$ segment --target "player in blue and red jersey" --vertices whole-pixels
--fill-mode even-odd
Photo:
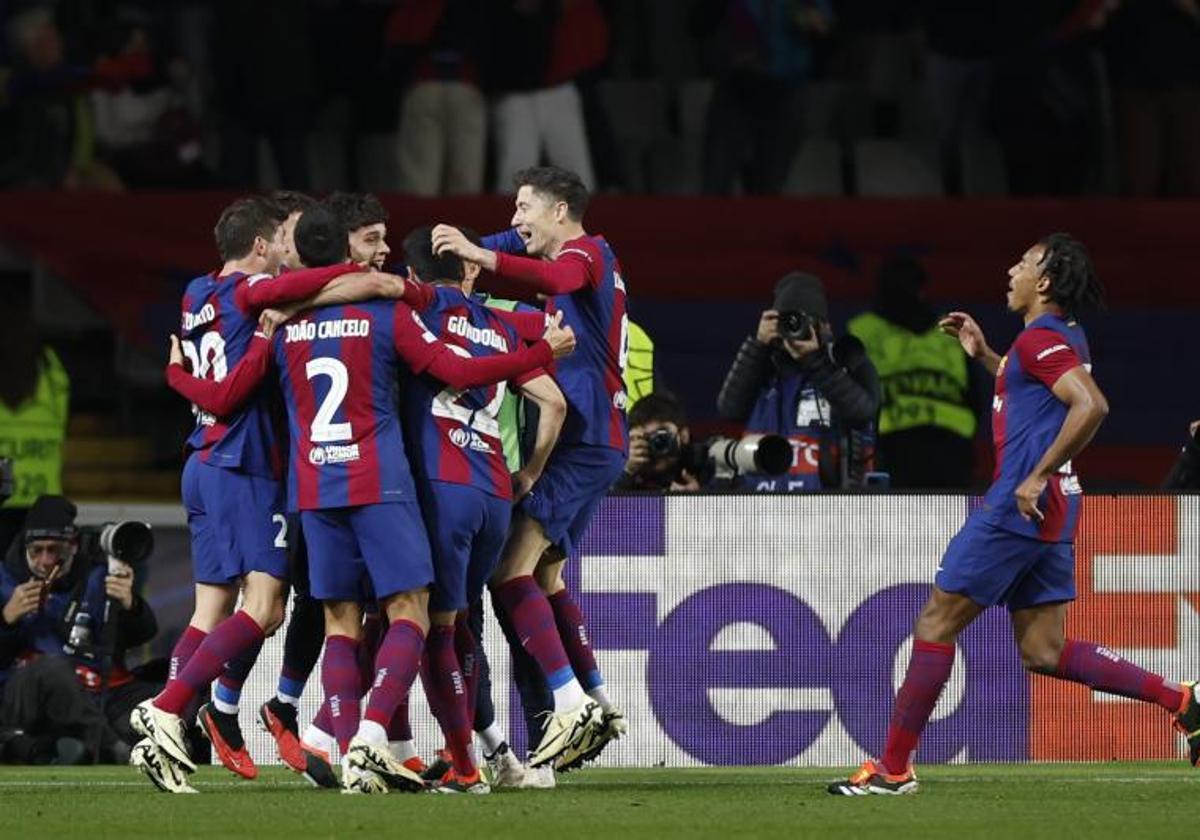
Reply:
[[[195,699],[232,662],[247,672],[265,637],[282,622],[287,577],[286,532],[280,477],[282,454],[269,394],[263,393],[237,413],[220,417],[197,410],[197,426],[188,441],[189,454],[183,477],[183,494],[191,529],[197,607],[173,653],[171,677],[162,694],[135,709],[130,722],[184,770],[193,767],[184,741],[182,716]],[[277,289],[272,277],[287,253],[280,235],[281,209],[265,199],[248,197],[225,209],[215,228],[218,249],[225,262],[221,271],[192,280],[185,293],[182,318],[182,348],[197,376],[219,381],[250,352],[260,307],[270,302]],[[224,764],[238,774],[254,779],[257,771],[245,750],[235,715],[206,705],[200,709],[199,720]],[[351,266],[288,274],[291,294],[310,295]],[[240,587],[244,589],[243,609],[230,617]]]
[[[911,764],[921,733],[950,674],[958,635],[987,607],[1003,603],[1010,611],[1015,637],[1025,667],[1035,673],[1079,683],[1096,690],[1157,704],[1174,716],[1174,725],[1187,735],[1192,765],[1200,763],[1200,704],[1194,683],[1176,683],[1144,670],[1096,643],[1065,638],[1066,611],[1075,596],[1073,547],[1082,492],[1071,463],[1092,438],[1107,412],[1107,402],[1092,378],[1088,344],[1076,316],[1100,304],[1102,291],[1084,246],[1066,234],[1052,234],[1031,247],[1009,271],[1008,308],[1023,317],[1025,326],[1003,358],[990,349],[977,323],[966,313],[951,313],[941,325],[996,376],[992,423],[996,460],[995,478],[984,500],[947,547],[936,576],[933,591],[916,622],[912,658],[895,702],[882,757],[867,761],[849,779],[829,785],[828,792],[839,795],[900,794],[916,792],[918,783]]]
[[[410,380],[404,392],[405,428],[420,485],[419,491],[434,558],[435,583],[430,602],[431,632],[426,651],[425,690],[446,738],[452,766],[441,779],[440,791],[470,791],[479,787],[479,773],[469,753],[478,677],[474,636],[468,624],[467,606],[478,601],[498,562],[509,527],[514,489],[522,496],[538,480],[552,451],[566,412],[566,400],[549,375],[538,369],[511,380],[512,387],[538,407],[534,449],[528,463],[514,476],[510,476],[503,449],[498,413],[506,391],[506,383],[459,392],[425,376]],[[546,318],[542,312],[517,318],[486,307],[470,295],[480,268],[452,254],[434,256],[429,226],[411,231],[403,244],[410,280],[404,296],[438,338],[467,355],[486,356],[507,352],[541,336]]]
[[[554,696],[554,706],[530,763],[537,767],[551,763],[563,770],[595,755],[610,740],[626,730],[624,717],[609,699],[587,637],[582,614],[561,579],[562,562],[578,544],[597,507],[623,470],[628,444],[623,377],[627,347],[626,289],[615,254],[603,237],[587,235],[582,223],[589,195],[578,175],[556,167],[536,167],[518,173],[513,230],[485,242],[498,250],[474,245],[456,228],[440,225],[434,229],[434,248],[439,253],[449,251],[547,297],[546,312],[562,314],[578,335],[579,350],[552,371],[569,404],[560,440],[536,488],[521,500],[493,587],[523,645],[538,663]],[[528,257],[506,252],[523,250]]]

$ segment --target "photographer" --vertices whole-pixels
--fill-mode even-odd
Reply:
[[[695,464],[686,414],[680,402],[670,392],[656,391],[639,400],[628,413],[630,443],[629,456],[622,474],[612,489],[623,490],[694,491],[700,489],[702,470]]]
[[[875,425],[881,399],[877,375],[860,341],[852,336],[833,338],[824,291],[819,278],[793,271],[776,284],[773,307],[762,314],[756,334],[745,339],[717,397],[720,416],[745,423],[747,433],[772,433],[786,436],[793,446],[792,468],[782,477],[746,474],[744,486],[760,491],[783,492],[862,487],[872,467]]]
[[[100,761],[127,762],[132,735],[127,726],[129,710],[159,687],[139,680],[124,668],[123,649],[149,641],[157,631],[156,618],[147,604],[135,593],[133,571],[125,562],[107,560],[89,531],[75,527],[76,507],[63,496],[40,496],[31,507],[24,529],[12,543],[0,573],[0,759],[9,763],[75,763],[88,760],[98,738]],[[104,680],[110,654],[112,667]]]

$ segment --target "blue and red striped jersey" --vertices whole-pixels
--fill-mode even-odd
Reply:
[[[498,416],[508,385],[504,382],[462,390],[453,389],[427,374],[407,381],[403,399],[406,435],[417,472],[423,479],[468,485],[505,500],[512,499],[512,485],[504,455]],[[421,301],[414,303],[423,321],[436,336],[462,356],[485,357],[517,350],[523,340],[536,341],[543,331],[544,319],[539,311],[532,330],[523,335],[503,317],[453,286],[419,286]],[[545,371],[535,370],[512,379],[517,386]]]
[[[992,422],[996,464],[993,482],[985,497],[980,514],[987,521],[1004,530],[1049,542],[1072,542],[1077,529],[1082,489],[1072,465],[1068,460],[1049,480],[1037,506],[1045,517],[1041,522],[1025,520],[1020,514],[1014,495],[1016,488],[1028,477],[1058,435],[1069,409],[1051,390],[1062,375],[1081,365],[1090,371],[1091,359],[1085,334],[1077,322],[1049,314],[1036,318],[1017,337],[998,367],[993,403]]]
[[[288,508],[294,511],[416,500],[415,488],[404,448],[398,408],[398,352],[417,370],[423,370],[435,354],[434,340],[409,307],[379,300],[313,309],[284,324],[274,336],[274,355],[287,409],[289,433]]]
[[[220,277],[213,273],[196,278],[188,284],[182,301],[181,344],[196,377],[220,382],[247,353],[257,327],[257,313],[241,307],[239,289],[270,277],[236,272]],[[275,388],[269,386],[261,389],[231,417],[219,418],[194,406],[196,426],[187,441],[187,449],[200,451],[202,459],[215,466],[240,470],[251,474],[279,478],[282,471],[282,455]]]
[[[272,348],[282,387],[290,431],[288,501],[290,510],[333,508],[417,499],[400,425],[398,359],[415,375],[427,371],[461,390],[506,379],[548,364],[552,357],[550,345],[542,340],[513,354],[483,358],[461,358],[433,335],[409,305],[390,301],[367,302],[318,308],[297,316],[277,330]]]

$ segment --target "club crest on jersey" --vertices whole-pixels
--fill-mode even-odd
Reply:
[[[312,448],[309,453],[309,462],[315,466],[330,465],[360,460],[360,454],[358,444],[340,445],[317,446]]]

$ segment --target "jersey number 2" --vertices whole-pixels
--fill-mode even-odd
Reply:
[[[353,437],[350,422],[333,423],[333,418],[347,394],[349,383],[349,377],[347,369],[341,360],[331,357],[318,357],[306,362],[305,374],[310,381],[321,375],[329,377],[330,386],[316,413],[311,426],[310,438],[313,443],[328,443],[349,440]]]

